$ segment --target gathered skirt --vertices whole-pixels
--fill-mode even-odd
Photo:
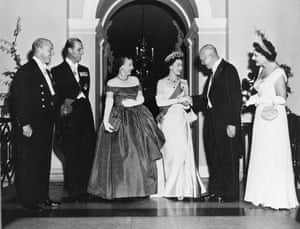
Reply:
[[[88,192],[99,197],[107,199],[148,196],[157,192],[157,175],[156,160],[161,158],[161,154],[160,150],[164,143],[164,138],[163,134],[157,126],[153,117],[149,110],[143,105],[128,108],[120,107],[113,107],[112,112],[118,112],[121,119],[121,124],[117,132],[112,133],[106,132],[102,123],[99,129],[96,143],[95,156],[88,186]]]

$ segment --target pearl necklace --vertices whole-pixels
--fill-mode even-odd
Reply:
[[[127,81],[129,77],[128,76],[124,79],[123,79],[118,75],[117,77],[122,81]]]

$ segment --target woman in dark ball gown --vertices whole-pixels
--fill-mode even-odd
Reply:
[[[133,61],[128,57],[121,57],[115,60],[113,68],[116,76],[107,82],[107,87],[104,116],[103,121],[99,129],[96,146],[95,155],[88,188],[88,192],[105,199],[140,197],[148,196],[157,192],[157,175],[156,160],[161,158],[160,150],[164,143],[164,136],[157,126],[155,121],[149,110],[143,105],[144,99],[138,78],[130,75],[133,68]]]

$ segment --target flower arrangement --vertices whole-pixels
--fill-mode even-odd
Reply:
[[[13,70],[9,70],[7,69],[3,72],[0,75],[0,100],[1,114],[2,116],[8,114],[8,110],[7,99],[9,94],[9,90],[10,84],[15,75],[17,70],[21,67],[21,58],[17,51],[17,40],[18,36],[21,31],[21,22],[20,24],[21,19],[19,16],[17,19],[16,27],[13,33],[13,39],[11,42],[4,39],[0,39],[0,50],[5,53],[9,55],[13,60],[15,62],[15,66]]]

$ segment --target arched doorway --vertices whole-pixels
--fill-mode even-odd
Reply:
[[[179,2],[172,0],[167,1],[163,0],[152,1],[146,0],[125,0],[105,1],[99,1],[96,13],[96,17],[100,19],[97,29],[97,42],[99,45],[96,55],[99,66],[96,68],[98,77],[96,79],[96,91],[100,92],[96,99],[96,117],[101,117],[103,110],[103,95],[105,83],[108,77],[113,58],[119,54],[124,54],[135,56],[136,46],[139,39],[141,39],[140,33],[145,32],[144,37],[150,41],[150,45],[155,51],[155,59],[152,65],[156,70],[153,71],[149,81],[148,77],[144,77],[146,80],[146,97],[149,92],[149,97],[153,96],[153,87],[158,79],[164,74],[162,68],[163,58],[172,51],[176,49],[180,49],[185,53],[186,59],[184,77],[189,80],[191,91],[197,92],[198,83],[197,82],[197,77],[193,77],[196,73],[193,63],[198,49],[198,32],[197,27],[193,20],[198,16],[197,12],[197,8],[194,1],[187,1]],[[144,14],[142,19],[142,10],[142,7]]]
[[[161,78],[167,74],[164,64],[164,58],[172,51],[176,50],[185,53],[186,49],[184,42],[184,38],[187,32],[183,23],[176,13],[168,7],[160,2],[146,1],[134,1],[122,7],[112,15],[111,19],[105,29],[107,32],[107,42],[110,48],[108,55],[108,63],[107,71],[104,75],[110,76],[111,64],[111,60],[121,55],[128,55],[132,57],[134,61],[135,67],[134,75],[139,77],[142,86],[145,99],[145,104],[156,117],[158,110],[154,98],[155,94],[156,82]],[[182,77],[187,78],[186,70]]]
[[[159,64],[163,63],[163,58],[176,47],[180,47],[185,54],[185,71],[184,75],[188,80],[191,92],[191,94],[198,94],[199,82],[198,72],[195,65],[195,61],[198,51],[199,40],[198,33],[198,24],[194,21],[198,16],[196,1],[156,0],[158,1],[142,0],[117,0],[113,1],[104,0],[99,1],[95,17],[100,19],[96,31],[96,43],[99,47],[96,51],[96,76],[100,76],[95,78],[96,88],[96,104],[95,108],[96,122],[97,127],[101,120],[104,109],[104,90],[109,73],[109,69],[113,59],[112,51],[122,53],[121,49],[129,54],[135,52],[135,43],[128,38],[123,38],[128,40],[120,43],[127,48],[117,48],[115,44],[121,41],[117,39],[114,40],[111,36],[114,26],[118,27],[117,21],[119,20],[119,28],[115,28],[116,34],[135,23],[134,21],[141,22],[140,11],[134,12],[134,9],[138,9],[142,7],[147,7],[147,13],[143,16],[147,16],[151,10],[155,12],[144,21],[150,24],[163,24],[159,17],[153,15],[157,13],[168,19],[169,24],[166,28],[173,29],[173,33],[169,33],[171,42],[167,42],[168,45],[162,45],[162,36],[163,32],[157,33],[153,30],[151,35],[158,34],[161,36],[156,45],[161,48],[157,60],[156,67],[160,70]],[[154,98],[156,81],[163,75],[158,72],[154,72],[154,76],[151,77],[150,82],[146,82],[146,92],[144,92],[146,98],[146,102],[154,114],[158,111],[152,108],[155,104]],[[198,152],[199,146],[199,123],[195,123],[193,127],[193,135],[195,152]],[[183,33],[182,38],[178,38],[179,33]],[[124,19],[126,15],[131,19]],[[156,23],[152,18],[158,19]],[[138,38],[132,40],[137,42]],[[137,19],[133,18],[135,14]],[[123,14],[123,21],[121,19]],[[155,25],[151,27],[155,28]],[[120,34],[118,37],[122,37]]]

